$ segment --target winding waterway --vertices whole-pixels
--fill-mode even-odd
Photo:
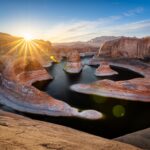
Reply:
[[[72,106],[76,107],[82,110],[87,109],[94,109],[99,111],[103,113],[104,117],[100,120],[95,121],[91,121],[82,119],[72,118],[61,117],[57,118],[53,117],[45,117],[44,120],[68,126],[81,130],[98,135],[108,138],[112,138],[144,128],[149,127],[150,121],[145,118],[149,118],[150,112],[150,104],[140,102],[136,102],[118,99],[102,97],[93,95],[88,95],[75,92],[70,90],[70,86],[77,83],[90,83],[98,80],[107,79],[116,80],[114,81],[121,80],[126,80],[138,77],[142,77],[140,75],[134,72],[121,68],[111,66],[111,68],[118,72],[119,74],[114,76],[108,77],[97,77],[94,75],[95,69],[99,66],[92,66],[84,65],[82,72],[78,74],[69,74],[64,71],[63,68],[66,62],[62,61],[61,63],[54,64],[53,66],[47,69],[50,74],[55,78],[43,86],[43,82],[38,82],[33,85],[43,91],[47,92],[47,93],[55,98],[62,100],[66,102]],[[83,64],[87,64],[90,58],[83,58],[82,60]]]
[[[77,83],[90,83],[98,80],[107,79],[116,80],[114,81],[121,80],[126,80],[138,77],[142,77],[140,75],[129,70],[110,66],[120,74],[114,76],[108,77],[97,77],[94,75],[95,69],[99,66],[92,66],[84,65],[82,72],[78,74],[69,74],[64,71],[63,68],[66,62],[64,59],[61,63],[57,63],[46,69],[54,78],[53,80],[47,82],[43,81],[32,84],[37,88],[41,90],[46,92],[54,98],[62,100],[66,102],[70,105],[75,107],[79,109],[79,110],[92,109],[102,112],[104,117],[102,119],[93,121],[89,120],[76,118],[72,117],[52,117],[40,115],[34,115],[20,112],[9,109],[7,107],[1,106],[9,111],[12,111],[16,113],[30,117],[34,119],[60,124],[90,133],[101,136],[107,138],[113,138],[129,133],[142,129],[146,128],[150,126],[150,118],[149,120],[150,112],[150,103],[128,101],[121,99],[110,98],[97,96],[93,95],[88,95],[75,92],[70,90],[70,86]],[[82,59],[83,64],[88,64],[89,59],[90,58],[86,57]]]

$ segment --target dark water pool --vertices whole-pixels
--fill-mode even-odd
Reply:
[[[134,72],[124,69],[116,67],[110,67],[119,73],[119,75],[108,77],[96,77],[94,74],[95,69],[99,66],[91,66],[85,65],[81,73],[79,74],[69,74],[64,71],[63,68],[66,62],[64,61],[58,64],[54,64],[51,68],[46,69],[55,79],[45,84],[44,82],[37,82],[33,85],[41,90],[46,92],[50,95],[58,99],[60,99],[66,102],[72,106],[76,107],[82,110],[87,109],[94,109],[99,111],[104,114],[104,118],[100,120],[95,121],[91,121],[87,120],[74,118],[57,117],[46,117],[41,119],[44,120],[68,126],[84,131],[94,134],[102,136],[108,138],[112,138],[120,136],[124,134],[148,127],[149,127],[150,123],[150,119],[148,119],[150,114],[150,104],[145,103],[141,102],[135,102],[119,99],[110,98],[106,98],[98,96],[82,94],[75,92],[70,90],[70,86],[77,83],[90,83],[98,80],[105,79],[109,79],[117,81],[118,80],[126,80],[138,77],[142,77],[140,75]],[[85,64],[88,63],[89,58],[84,58],[83,61]]]
[[[60,62],[62,63],[56,64],[46,70],[55,78],[51,81],[45,82],[37,82],[33,84],[36,87],[41,90],[46,92],[55,98],[62,100],[66,102],[72,106],[76,107],[82,110],[87,109],[94,109],[99,111],[103,113],[104,117],[100,120],[92,121],[83,119],[63,117],[51,117],[38,115],[34,115],[21,113],[21,114],[35,119],[42,120],[55,123],[60,124],[90,133],[101,136],[107,138],[113,138],[132,132],[145,128],[150,126],[150,118],[149,120],[150,112],[150,104],[142,102],[136,102],[119,99],[102,97],[98,96],[82,94],[75,92],[70,90],[70,85],[78,83],[90,83],[98,80],[105,79],[109,79],[117,81],[118,80],[126,80],[138,77],[142,77],[140,75],[131,71],[122,68],[112,67],[112,69],[118,71],[119,75],[108,77],[97,77],[93,74],[97,66],[89,66],[85,65],[81,73],[75,75],[71,75],[67,73],[63,70],[63,66],[65,65],[65,61]],[[83,60],[84,64],[88,62],[89,58],[84,58]],[[15,111],[16,113],[20,113],[20,112]]]

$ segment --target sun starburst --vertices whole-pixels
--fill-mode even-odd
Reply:
[[[24,40],[29,41],[33,40],[33,36],[31,34],[27,33],[26,32],[23,36]]]

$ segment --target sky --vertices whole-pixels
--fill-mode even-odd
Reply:
[[[34,38],[49,40],[52,42],[62,42],[83,41],[87,41],[93,38],[101,36],[135,36],[139,37],[150,36],[150,0],[0,0],[0,32],[8,33],[17,36],[23,36],[26,34],[30,34]]]

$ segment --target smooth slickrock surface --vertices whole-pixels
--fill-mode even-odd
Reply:
[[[109,41],[105,43],[104,44],[101,48],[99,52],[99,56],[103,57],[120,58],[138,58],[149,57],[150,55],[150,37],[148,37],[140,39],[136,38],[122,37],[122,38]]]
[[[79,73],[82,69],[82,64],[80,59],[80,55],[77,51],[73,51],[69,53],[67,58],[67,62],[64,68],[65,71],[69,73]]]
[[[140,74],[144,76],[144,78],[139,78],[123,81],[119,81],[103,80],[97,81],[93,83],[89,84],[78,84],[71,86],[71,89],[77,92],[89,94],[94,94],[106,97],[111,97],[124,99],[129,100],[148,102],[150,102],[150,67],[149,65],[139,61],[131,61],[133,60],[127,61],[123,60],[115,61],[111,61],[110,59],[109,63],[110,65],[115,66],[121,67],[123,68],[127,68]]]
[[[125,143],[126,143],[137,146],[143,149],[149,150],[150,148],[150,128],[149,128],[142,130],[132,133],[116,138],[115,140]]]
[[[62,101],[55,99],[44,92],[42,92],[31,85],[35,82],[43,80],[51,80],[52,78],[36,59],[35,59],[31,57],[27,57],[26,59],[22,58],[14,59],[8,62],[4,59],[3,64],[1,61],[0,66],[1,73],[0,76],[0,103],[19,111],[37,114],[42,114],[52,116],[72,116],[89,119],[99,119],[103,116],[100,112],[93,110],[86,110],[82,112],[80,112],[75,108]]]
[[[118,73],[112,69],[110,67],[108,63],[106,62],[101,62],[99,67],[96,69],[95,74],[97,76],[106,76],[117,75]]]
[[[48,123],[40,121],[35,121],[22,116],[17,115],[10,113],[5,112],[0,110],[0,150],[76,150],[80,149],[85,150],[139,150],[139,148],[130,145],[115,141],[106,139],[92,135],[63,126],[50,123]]]

